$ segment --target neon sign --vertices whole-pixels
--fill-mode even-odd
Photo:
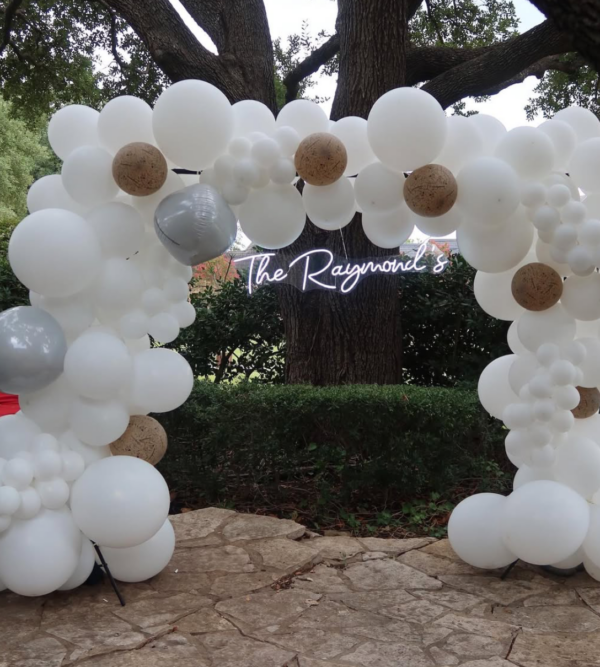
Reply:
[[[275,253],[263,253],[235,259],[235,263],[249,262],[247,283],[249,294],[259,286],[272,283],[285,283],[293,285],[304,292],[315,289],[335,291],[346,294],[352,291],[363,278],[374,275],[396,275],[404,273],[424,272],[441,273],[448,264],[447,256],[441,253],[425,257],[429,245],[425,241],[411,258],[404,255],[362,259],[340,258],[327,249],[312,249],[288,261]]]

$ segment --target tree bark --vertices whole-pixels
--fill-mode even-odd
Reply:
[[[280,304],[285,326],[287,347],[286,382],[318,385],[353,384],[396,384],[401,382],[402,372],[401,354],[402,347],[398,297],[398,278],[374,276],[364,279],[349,295],[318,290],[304,293],[289,285],[280,285]],[[340,0],[337,28],[340,39],[340,67],[338,85],[331,115],[334,119],[352,115],[366,118],[374,102],[387,91],[404,84],[406,75],[407,7],[405,0]],[[325,247],[337,255],[358,258],[386,256],[395,252],[373,246],[362,232],[361,215],[357,214],[352,222],[339,232],[322,231],[308,221],[305,231],[296,243],[280,252],[290,258],[311,248]]]

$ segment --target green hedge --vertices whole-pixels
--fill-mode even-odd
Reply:
[[[169,435],[169,451],[160,466],[180,504],[224,503],[240,507],[246,502],[264,507],[279,507],[291,502],[301,507],[319,506],[325,513],[333,508],[390,507],[394,502],[434,493],[447,494],[460,487],[466,491],[503,486],[507,479],[498,466],[505,460],[500,423],[487,417],[478,402],[476,391],[408,386],[350,386],[319,388],[308,386],[271,386],[248,383],[224,386],[199,381],[185,406],[160,418]]]

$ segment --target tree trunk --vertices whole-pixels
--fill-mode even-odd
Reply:
[[[398,297],[398,277],[371,276],[365,279],[349,294],[317,290],[304,293],[289,285],[280,285],[280,303],[285,326],[287,347],[286,382],[325,385],[349,383],[394,384],[402,381],[402,347]],[[405,0],[338,0],[339,8],[337,27],[340,38],[340,67],[337,91],[332,110],[332,119],[353,115],[366,118],[374,102],[387,91],[404,84],[406,67],[407,9]],[[321,231],[308,221],[306,228],[298,242],[280,252],[290,258],[311,248],[326,248],[337,255],[357,258],[380,257],[396,253],[372,245],[362,231],[361,215],[357,214],[351,224],[338,232]]]

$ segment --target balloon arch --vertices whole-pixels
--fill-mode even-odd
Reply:
[[[288,246],[300,236],[308,218],[319,228],[338,232],[361,210],[364,233],[375,246],[398,249],[416,227],[437,238],[456,232],[461,254],[478,270],[474,290],[479,304],[493,317],[513,321],[508,337],[513,354],[494,360],[481,375],[479,394],[484,408],[507,426],[506,453],[517,468],[512,495],[478,494],[462,502],[450,517],[449,534],[453,548],[465,561],[480,568],[499,568],[516,560],[567,567],[584,563],[591,576],[600,579],[600,329],[600,121],[588,110],[571,106],[537,127],[506,128],[491,116],[446,117],[436,100],[418,88],[393,89],[376,102],[367,120],[350,116],[333,123],[317,105],[305,100],[292,101],[275,118],[268,108],[253,100],[231,105],[222,93],[203,81],[181,81],[162,92],[153,110],[137,97],[118,97],[99,112],[77,104],[57,111],[48,126],[50,144],[63,163],[62,173],[37,180],[28,193],[29,214],[16,228],[9,243],[9,261],[16,276],[30,291],[31,305],[0,313],[0,391],[19,394],[22,412],[0,419],[0,585],[25,596],[82,585],[95,563],[92,542],[100,546],[116,580],[140,581],[155,575],[168,563],[174,548],[167,484],[154,467],[166,450],[166,434],[149,414],[173,410],[187,400],[193,385],[192,369],[178,353],[149,343],[171,343],[195,318],[187,293],[193,265],[224,253],[236,237],[237,221],[253,243],[269,251]],[[201,174],[186,181],[173,170],[178,168]],[[298,175],[306,182],[302,194],[294,185]]]

